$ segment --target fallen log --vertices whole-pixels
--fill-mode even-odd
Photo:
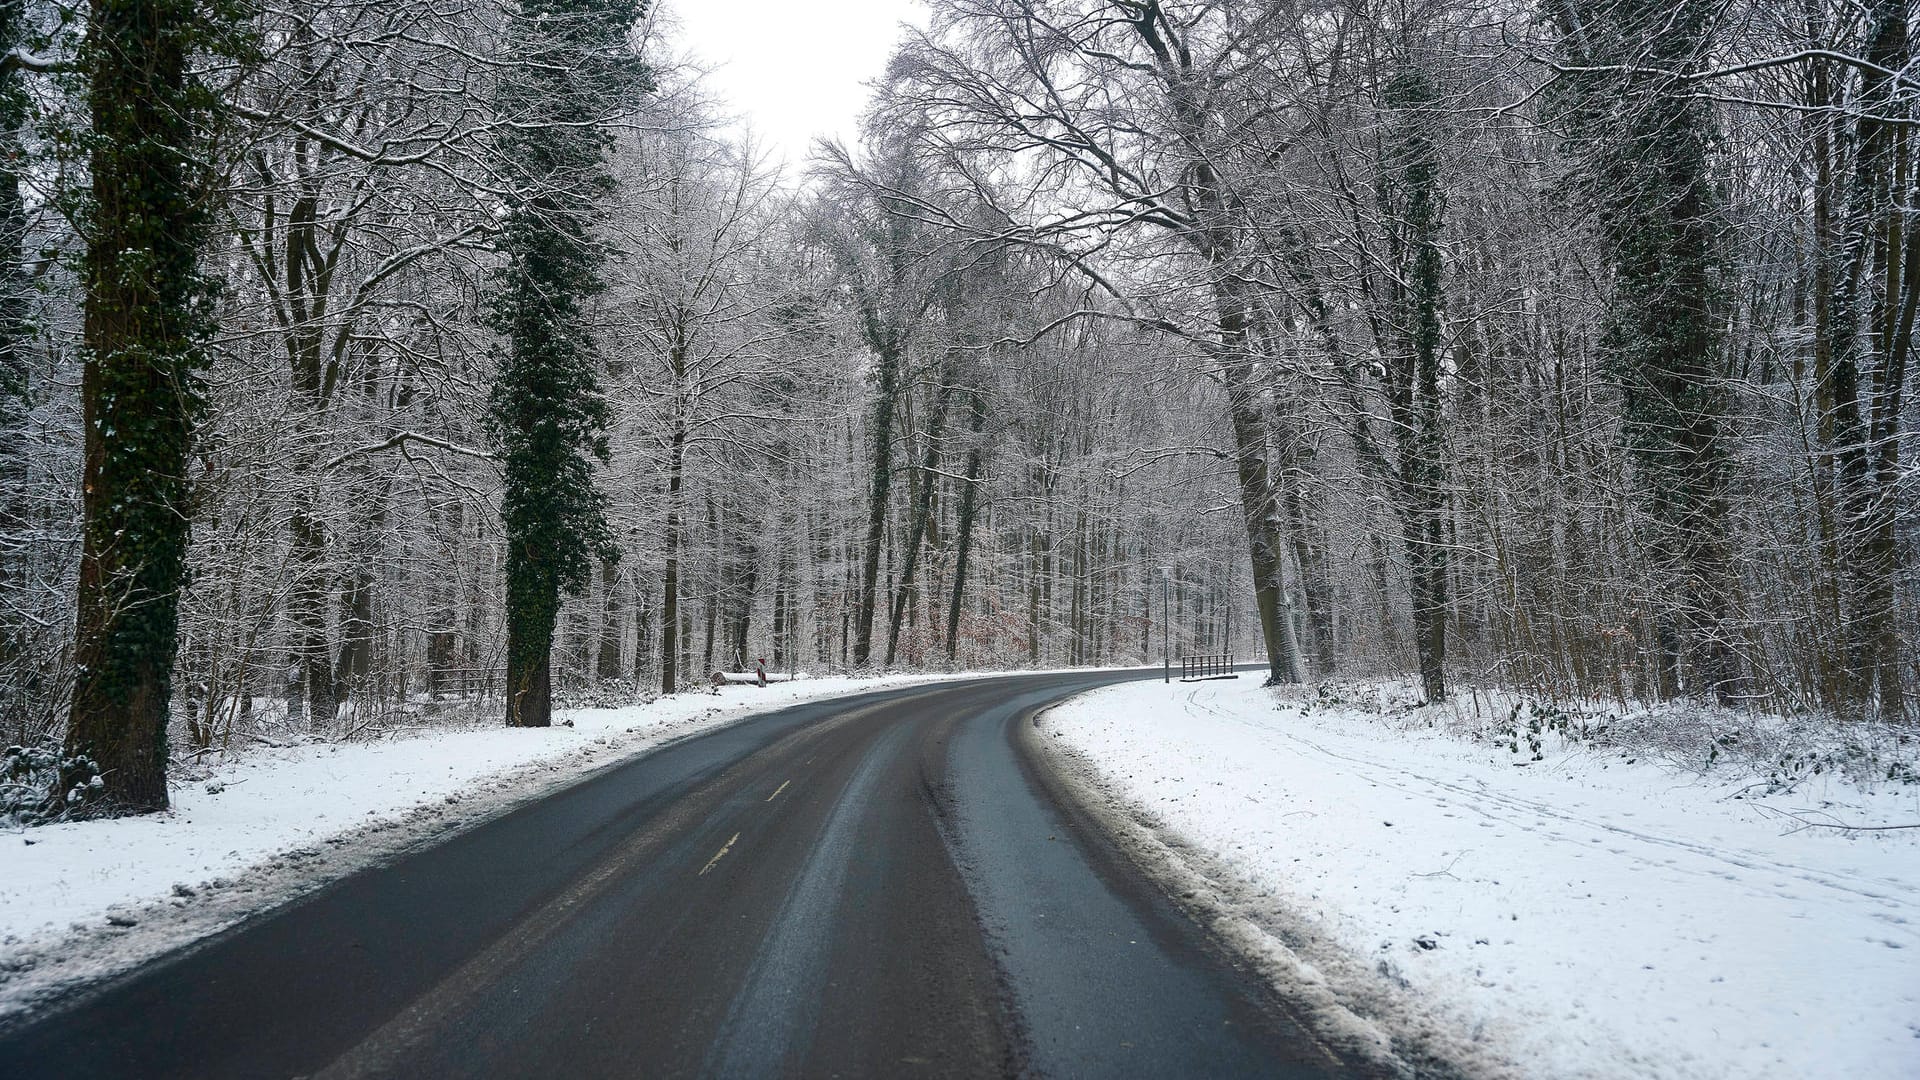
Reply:
[[[770,683],[783,682],[805,678],[805,673],[771,673],[762,671],[728,672],[717,671],[711,674],[711,683],[716,688],[728,685],[755,685],[764,686]]]

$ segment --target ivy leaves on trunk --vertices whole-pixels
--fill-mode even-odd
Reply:
[[[1588,10],[1563,2],[1558,13],[1570,62],[1582,66],[1558,92],[1559,117],[1585,167],[1576,186],[1592,201],[1613,279],[1613,298],[1603,340],[1609,368],[1622,394],[1622,443],[1634,461],[1635,492],[1645,523],[1644,549],[1655,570],[1674,583],[1677,601],[1654,614],[1656,676],[1662,695],[1706,689],[1727,701],[1734,693],[1738,667],[1732,633],[1728,525],[1731,467],[1725,430],[1729,408],[1723,368],[1722,209],[1709,170],[1715,123],[1707,102],[1687,81],[1709,54],[1716,8],[1696,0],[1620,0]]]
[[[605,288],[600,270],[608,253],[593,231],[615,186],[607,165],[610,121],[646,82],[646,72],[628,45],[629,32],[645,6],[632,0],[526,0],[508,26],[513,55],[520,57],[499,97],[503,113],[515,121],[497,148],[510,195],[498,244],[506,258],[492,298],[491,324],[504,339],[489,402],[489,426],[503,459],[508,631],[507,722],[513,726],[548,726],[551,712],[550,655],[561,593],[580,594],[597,562],[617,557],[605,516],[606,498],[594,482],[594,461],[606,462],[608,410],[600,382],[602,362],[586,303]]]
[[[237,12],[219,0],[92,0],[78,69],[85,76],[90,128],[79,138],[87,150],[91,187],[74,211],[84,234],[83,508],[74,687],[60,788],[53,796],[74,812],[136,813],[166,809],[167,726],[181,591],[191,522],[187,459],[204,403],[199,374],[205,363],[213,290],[199,258],[209,236],[207,138],[218,104],[214,90],[194,73],[194,56],[244,53]]]

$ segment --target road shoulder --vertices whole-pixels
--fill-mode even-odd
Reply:
[[[1303,918],[1237,875],[1229,864],[1186,841],[1142,805],[1131,800],[1087,757],[1053,736],[1046,725],[1051,715],[1085,696],[1043,708],[1018,732],[1022,750],[1053,794],[1063,804],[1097,824],[1118,851],[1154,883],[1227,954],[1252,967],[1268,985],[1277,999],[1340,1056],[1377,1075],[1439,1079],[1517,1080],[1522,1074],[1492,1039],[1464,1037],[1465,1019],[1445,1017],[1406,987],[1322,935]]]

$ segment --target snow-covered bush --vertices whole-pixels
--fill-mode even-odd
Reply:
[[[71,811],[100,797],[107,789],[98,762],[84,755],[65,756],[58,744],[49,740],[29,746],[13,745],[0,752],[0,824],[11,826],[33,825],[63,818]],[[54,791],[63,775],[86,777],[63,792]]]
[[[1438,707],[1426,707],[1409,679],[1330,680],[1309,687],[1276,689],[1278,700],[1309,713],[1322,710],[1372,716],[1396,730],[1429,729],[1497,747],[1523,765],[1545,760],[1550,753],[1599,752],[1635,762],[1644,759],[1699,773],[1734,771],[1752,776],[1758,791],[1775,794],[1791,790],[1810,778],[1834,774],[1860,785],[1920,783],[1920,732],[1893,722],[1844,722],[1827,715],[1759,713],[1686,701],[1622,707],[1616,702],[1545,700],[1507,690],[1459,684],[1450,701]]]
[[[629,678],[615,678],[595,681],[581,685],[561,688],[557,686],[553,695],[555,708],[575,708],[588,707],[609,708],[643,704],[653,699],[653,695],[644,691]]]

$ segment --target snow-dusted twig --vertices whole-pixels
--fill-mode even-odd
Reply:
[[[1423,878],[1430,878],[1443,876],[1459,880],[1450,870],[1470,851],[1461,851],[1444,868],[1438,871],[1412,874],[1411,876]]]
[[[1811,828],[1824,828],[1845,832],[1875,832],[1920,829],[1920,822],[1885,825],[1861,825],[1841,821],[1825,811],[1803,808],[1792,811],[1756,804],[1760,810],[1792,820],[1796,826],[1788,832],[1796,832]],[[1815,820],[1806,815],[1817,815],[1831,819],[1826,821]]]
[[[327,462],[324,468],[329,470],[337,467],[353,457],[392,449],[408,442],[416,442],[451,452],[492,461],[496,456],[487,451],[463,446],[412,431],[402,431],[381,442],[350,449]]]

